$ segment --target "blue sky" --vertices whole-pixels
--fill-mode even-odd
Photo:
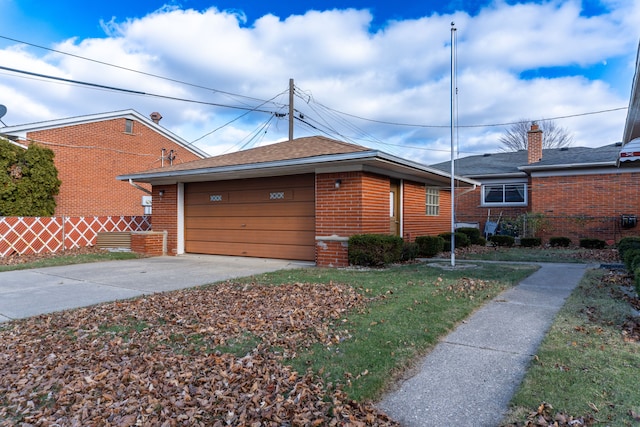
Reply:
[[[9,125],[131,108],[146,115],[159,110],[163,116],[162,125],[213,155],[284,139],[287,132],[286,122],[275,115],[283,110],[289,77],[296,82],[296,108],[307,119],[296,123],[296,136],[320,133],[431,164],[448,157],[450,22],[456,21],[457,35],[459,144],[462,155],[499,151],[498,139],[507,126],[482,126],[531,119],[554,118],[574,136],[574,145],[601,146],[621,139],[628,100],[640,33],[640,5],[633,0],[515,1],[381,1],[349,0],[290,2],[211,0],[101,2],[0,0],[0,59],[0,66],[162,95],[158,97],[133,96],[34,78],[0,70],[0,102],[10,110],[2,120]],[[268,113],[248,113],[232,108],[167,100],[168,97],[252,108],[262,105]],[[21,43],[16,40],[69,53],[75,58]],[[112,67],[78,58],[83,57],[118,66]]]

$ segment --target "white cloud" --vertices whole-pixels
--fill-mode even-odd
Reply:
[[[619,81],[631,82],[639,35],[640,7],[635,1],[609,0],[609,13],[588,17],[581,14],[580,1],[555,1],[509,5],[499,0],[472,16],[461,12],[450,15],[433,14],[419,19],[391,22],[373,31],[371,11],[354,9],[317,11],[287,17],[263,16],[249,26],[242,12],[221,11],[213,7],[203,12],[167,7],[140,18],[102,23],[106,35],[102,38],[61,40],[54,49],[148,73],[140,74],[50,52],[35,56],[36,51],[15,46],[0,50],[0,62],[16,68],[161,95],[236,106],[258,106],[258,101],[151,77],[159,75],[226,92],[286,104],[288,80],[293,77],[300,91],[294,102],[309,124],[324,129],[333,128],[343,136],[388,152],[433,164],[449,157],[450,22],[456,21],[458,44],[459,123],[464,125],[514,122],[523,118],[549,118],[627,106],[628,97],[619,96]],[[163,125],[190,142],[246,113],[240,110],[83,88],[65,84],[35,81],[3,72],[0,78],[0,94],[9,111],[4,123],[13,124],[121,109],[133,108],[146,115],[157,110],[164,116]],[[196,145],[215,154],[253,142],[257,144],[280,140],[287,135],[287,123],[274,118],[266,129],[259,128],[270,118],[268,113],[251,113],[202,139]],[[622,135],[625,111],[559,120],[574,135],[576,145],[597,146],[617,141]],[[465,153],[497,152],[501,127],[460,128],[460,150]],[[589,67],[615,62],[628,64],[621,72],[595,79]],[[319,132],[298,122],[296,136]],[[393,125],[379,122],[432,125],[442,127],[416,127]],[[339,114],[323,106],[373,120],[369,121]],[[521,78],[524,72],[534,72],[537,78]],[[261,137],[248,139],[255,130]],[[263,108],[277,111],[270,103]]]

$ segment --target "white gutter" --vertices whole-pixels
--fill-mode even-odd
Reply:
[[[130,185],[150,195],[152,195],[152,192],[139,185],[135,183],[134,183],[132,179],[129,179],[128,181]]]
[[[606,162],[585,163],[571,164],[556,164],[552,165],[526,166],[522,166],[518,167],[519,170],[526,171],[539,171],[544,170],[567,169],[579,169],[583,168],[604,167],[616,166],[616,161],[610,161]]]

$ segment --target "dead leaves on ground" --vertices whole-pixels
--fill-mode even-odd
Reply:
[[[0,427],[20,424],[38,426],[227,426],[381,426],[398,425],[370,405],[353,402],[337,387],[329,385],[312,373],[296,373],[282,363],[283,359],[316,342],[330,344],[335,337],[330,326],[350,309],[363,304],[362,297],[347,286],[335,285],[297,284],[278,286],[243,285],[227,283],[207,288],[175,292],[38,317],[12,323],[0,331]]]
[[[553,414],[553,408],[550,404],[543,402],[538,406],[537,410],[530,413],[525,422],[519,422],[508,425],[511,427],[584,427],[596,425],[596,420],[592,415],[588,415],[581,417],[574,417],[560,412]]]

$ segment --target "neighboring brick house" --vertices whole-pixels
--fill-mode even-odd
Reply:
[[[53,150],[55,154],[54,162],[58,170],[58,176],[62,183],[56,201],[55,216],[101,216],[142,215],[146,212],[141,200],[147,193],[127,183],[116,180],[116,176],[165,164],[186,162],[206,157],[206,153],[190,145],[185,141],[159,125],[160,113],[153,113],[150,119],[133,110],[124,110],[0,128],[0,135],[25,145],[37,143]]]
[[[483,231],[488,218],[495,222],[500,217],[504,228],[520,216],[518,234],[534,234],[540,237],[563,236],[570,237],[577,244],[580,238],[597,238],[609,241],[615,241],[626,235],[638,234],[639,230],[634,227],[632,218],[640,214],[640,166],[619,168],[617,162],[622,144],[618,143],[595,148],[581,147],[569,147],[554,149],[542,149],[542,133],[535,124],[529,132],[528,150],[471,156],[456,160],[455,165],[456,174],[481,182],[481,186],[470,192],[460,191],[456,199],[456,222],[477,222]],[[541,214],[542,219],[537,230],[531,230],[533,221],[529,220],[529,230],[524,230],[523,217],[525,213]],[[450,161],[432,166],[439,169],[450,168]]]
[[[352,144],[317,136],[301,138],[161,169],[122,175],[118,179],[153,185],[153,230],[168,232],[168,252],[172,254],[198,253],[305,260],[315,261],[318,266],[347,266],[347,240],[353,234],[376,233],[399,235],[411,241],[417,236],[437,234],[451,230],[450,176],[446,173],[378,151]],[[469,187],[476,183],[467,179],[459,179],[457,185]]]

